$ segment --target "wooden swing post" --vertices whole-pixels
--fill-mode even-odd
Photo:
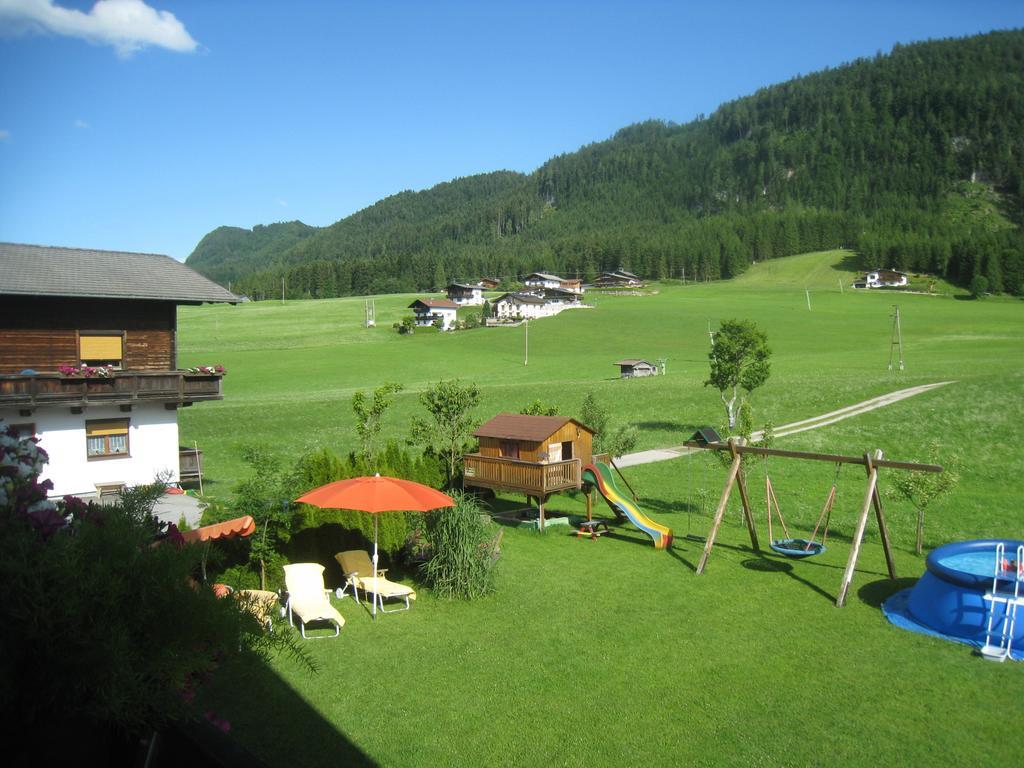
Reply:
[[[733,486],[739,481],[740,492],[745,518],[751,538],[752,545],[755,550],[759,550],[754,524],[745,482],[742,475],[742,455],[738,448],[743,447],[743,440],[730,439],[724,447],[731,450],[733,458],[723,491],[714,515],[712,526],[707,538],[704,549],[696,570],[696,575],[703,573],[724,515]]]
[[[747,446],[742,439],[731,438],[726,442],[686,441],[684,446],[709,450],[729,450],[733,458],[696,573],[703,573],[724,515],[733,485],[739,482],[745,517],[754,549],[758,546],[741,466],[742,454],[749,454],[832,462],[838,464],[847,463],[864,465],[868,481],[849,555],[836,602],[837,608],[845,605],[859,556],[870,512],[874,510],[889,575],[893,579],[897,578],[894,559],[878,486],[878,471],[882,467],[938,473],[944,469],[937,465],[885,460],[881,450],[856,456],[816,453]],[[778,506],[770,481],[766,478],[768,502],[769,525],[771,525],[772,501]],[[829,518],[835,497],[835,482],[823,509]],[[822,521],[820,516],[814,535]]]

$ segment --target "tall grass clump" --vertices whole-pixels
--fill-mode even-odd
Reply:
[[[426,534],[432,556],[422,567],[425,582],[438,596],[450,599],[473,599],[494,591],[496,555],[493,543],[495,526],[483,512],[477,501],[472,497],[461,493],[454,493],[455,507],[435,511],[428,516]]]

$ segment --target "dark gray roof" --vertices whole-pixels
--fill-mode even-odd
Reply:
[[[164,255],[0,243],[0,295],[58,296],[172,301],[179,304],[197,304],[207,302],[237,303],[238,297],[175,259]]]

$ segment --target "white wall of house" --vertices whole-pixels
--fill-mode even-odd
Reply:
[[[17,409],[0,409],[0,416],[8,425],[33,423],[40,444],[50,457],[41,479],[52,479],[54,487],[50,493],[50,497],[96,493],[96,484],[123,483],[129,486],[151,483],[159,475],[168,473],[170,482],[178,482],[179,475],[177,412],[158,404],[135,405],[131,412],[122,412],[116,407],[89,407],[81,414],[72,414],[68,407],[39,408],[29,417],[19,417]],[[85,420],[121,419],[129,419],[129,456],[122,458],[87,459]]]

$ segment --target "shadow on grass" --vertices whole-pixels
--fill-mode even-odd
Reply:
[[[772,573],[783,573],[811,590],[831,602],[836,601],[836,595],[825,590],[813,582],[799,575],[794,571],[793,564],[789,562],[773,560],[762,556],[748,559],[741,561],[741,565],[749,570]]]
[[[867,583],[858,590],[857,594],[861,601],[874,608],[880,608],[887,599],[897,592],[911,587],[917,582],[917,578],[899,578],[897,579],[882,579]]]
[[[677,430],[686,433],[687,435],[691,434],[698,429],[700,425],[693,425],[681,422],[661,420],[635,422],[634,426],[642,430]]]
[[[211,693],[216,709],[231,721],[230,741],[242,743],[268,765],[302,765],[314,768],[321,766],[335,768],[340,765],[369,768],[378,765],[316,710],[270,667],[260,664],[241,672],[235,669],[232,674],[217,675],[211,682]],[[293,754],[295,744],[316,745],[299,756]],[[179,763],[197,765],[244,765],[244,763],[219,762]],[[211,738],[210,729],[206,729],[207,736]]]
[[[850,272],[859,272],[863,271],[862,260],[858,254],[851,252],[843,256],[841,260],[833,264],[832,268],[837,271]]]

